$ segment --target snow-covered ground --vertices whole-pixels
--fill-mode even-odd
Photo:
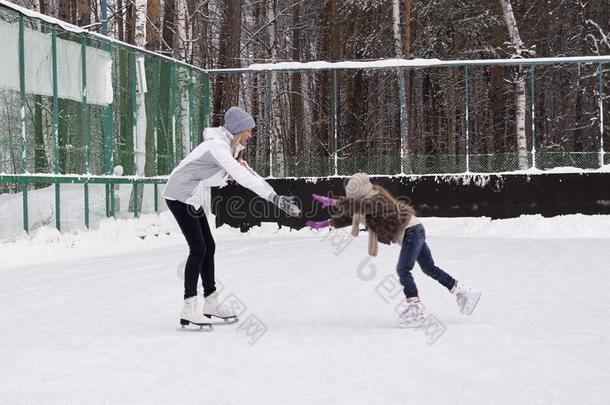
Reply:
[[[178,275],[187,248],[170,215],[164,213],[135,220],[104,220],[97,231],[62,234],[44,227],[28,238],[0,245],[0,404],[386,404],[607,404],[610,374],[610,271],[610,217],[577,215],[545,219],[538,216],[496,221],[483,218],[424,218],[428,241],[438,265],[460,280],[484,291],[478,307],[470,319],[459,315],[453,295],[415,269],[422,300],[430,313],[429,322],[419,329],[397,329],[395,308],[402,298],[393,272],[400,247],[381,245],[378,258],[366,257],[366,236],[354,240],[342,232],[291,231],[269,224],[244,234],[226,227],[215,229],[217,274],[222,296],[241,312],[240,323],[216,326],[213,332],[178,332],[178,315],[181,307],[182,281]]]

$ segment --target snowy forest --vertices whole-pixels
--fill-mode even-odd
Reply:
[[[243,0],[108,0],[108,34],[118,40],[137,45],[205,69],[240,68],[257,63],[430,58],[458,60],[610,55],[610,0],[490,0],[474,1],[452,0]],[[456,158],[465,153],[465,90],[464,67],[405,69],[406,96],[404,129],[399,125],[400,99],[397,70],[343,70],[338,72],[338,128],[333,128],[332,105],[332,73],[328,71],[294,73],[277,72],[272,75],[273,104],[268,103],[265,74],[212,75],[212,125],[221,125],[222,114],[230,105],[244,105],[256,118],[259,125],[247,154],[253,165],[264,174],[270,146],[277,162],[276,175],[307,175],[316,171],[298,172],[298,164],[318,158],[329,160],[336,152],[341,160],[353,164],[343,167],[344,175],[362,167],[355,158],[381,159],[377,172],[395,174],[397,168],[388,166],[388,158],[401,156],[401,130],[405,140],[404,151],[407,158],[425,157],[422,169],[415,161],[409,167],[412,172],[443,172],[456,170]],[[597,166],[603,128],[607,138],[610,131],[608,79],[610,75],[609,64],[537,65],[535,73],[535,135],[532,131],[531,68],[504,66],[472,67],[469,73],[469,153],[494,158],[479,161],[478,171],[502,170],[503,155],[517,160],[513,169],[528,167],[531,148],[573,160],[547,161],[547,165]],[[14,3],[99,33],[102,25],[102,3],[95,0],[19,0]],[[154,172],[147,152],[146,174],[165,174],[171,167]],[[576,161],[580,152],[592,153],[592,162]],[[269,146],[268,132],[272,131],[276,144]],[[273,128],[266,128],[268,115],[272,115]],[[605,116],[600,122],[600,94]],[[333,132],[339,133],[339,145],[334,145]]]

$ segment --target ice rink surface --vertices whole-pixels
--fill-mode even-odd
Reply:
[[[111,236],[128,233],[121,224],[114,235],[107,229],[69,238],[48,233],[32,240],[0,245],[5,260],[0,266],[0,404],[517,404],[607,404],[610,393],[610,270],[610,238],[572,226],[569,222],[541,218],[485,225],[474,219],[423,219],[428,231],[428,242],[438,265],[461,281],[484,292],[478,307],[470,318],[458,313],[454,296],[415,267],[415,275],[422,301],[429,311],[428,323],[417,329],[398,329],[395,308],[403,300],[394,271],[400,247],[381,245],[378,258],[366,256],[366,234],[354,240],[341,231],[323,232],[277,230],[267,227],[244,234],[225,228],[216,229],[216,273],[222,300],[232,304],[241,315],[238,324],[215,326],[213,332],[179,331],[178,318],[182,302],[182,283],[178,270],[186,255],[186,246],[178,232],[141,238]],[[544,228],[548,234],[533,235],[531,230]]]

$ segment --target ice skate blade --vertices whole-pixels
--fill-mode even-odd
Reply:
[[[420,320],[409,322],[403,322],[399,321],[397,326],[401,329],[415,329],[421,327],[424,322],[425,322],[425,318]]]
[[[187,320],[181,319],[180,322],[181,326],[176,330],[181,331],[206,332],[214,330],[211,323],[201,323],[203,324],[195,323],[191,322]]]
[[[213,315],[208,314],[204,314],[204,316],[211,320],[210,323],[216,325],[226,325],[235,323],[239,321],[238,317],[237,316],[225,317],[221,317]],[[216,318],[214,319],[211,318]]]

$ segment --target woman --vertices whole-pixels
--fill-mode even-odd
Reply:
[[[419,293],[411,272],[416,261],[426,275],[434,279],[456,296],[459,310],[466,315],[471,315],[481,296],[479,291],[466,287],[436,265],[426,241],[425,231],[420,219],[416,217],[413,207],[396,199],[385,189],[378,185],[373,185],[365,173],[355,173],[346,184],[346,197],[336,199],[314,195],[314,199],[320,201],[324,207],[333,206],[337,209],[331,220],[321,221],[306,221],[308,226],[318,229],[330,226],[336,228],[352,226],[352,235],[357,236],[361,224],[367,227],[369,235],[368,253],[372,256],[377,256],[377,242],[388,244],[393,243],[402,245],[396,269],[406,298],[406,306],[399,319],[399,327],[411,327],[420,325],[425,316],[425,309],[419,298]]]
[[[201,195],[204,187],[224,185],[228,176],[232,177],[239,184],[253,191],[262,198],[272,202],[291,216],[298,216],[300,211],[293,201],[292,197],[278,196],[270,185],[248,167],[246,162],[237,161],[237,157],[251,137],[255,122],[251,115],[235,105],[226,111],[223,126],[204,129],[204,141],[179,163],[170,175],[163,194],[169,209],[174,216],[189,246],[189,255],[185,266],[184,303],[180,318],[181,326],[192,324],[202,326],[211,324],[209,320],[212,316],[227,320],[237,320],[236,315],[230,307],[220,304],[215,286],[214,269],[214,259],[215,245],[206,216],[202,209]],[[197,285],[199,276],[201,276],[204,293],[203,311],[199,309],[199,301],[197,297]]]

